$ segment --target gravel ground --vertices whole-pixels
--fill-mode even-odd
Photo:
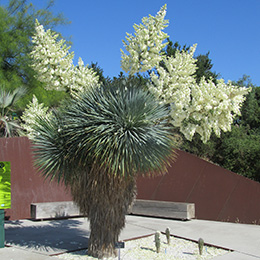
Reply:
[[[154,236],[150,236],[145,238],[138,239],[125,242],[125,248],[120,250],[118,257],[113,258],[109,258],[109,260],[147,260],[145,259],[152,260],[154,259],[159,260],[168,260],[175,259],[173,260],[184,259],[211,259],[216,256],[225,254],[230,251],[209,246],[204,246],[203,254],[200,256],[197,243],[182,239],[178,238],[171,237],[170,245],[168,245],[165,235],[161,235],[161,245],[160,254],[156,253],[156,249],[154,241]],[[85,250],[78,251],[59,255],[58,258],[65,260],[93,260],[98,258],[87,256],[87,251]]]

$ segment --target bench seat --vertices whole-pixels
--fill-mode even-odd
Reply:
[[[78,208],[73,201],[65,201],[61,202],[52,202],[36,203],[32,203],[31,206],[31,218],[36,220],[39,219],[59,218],[70,217],[81,216],[80,212]]]
[[[189,220],[195,217],[195,204],[193,203],[169,202],[165,201],[143,200],[137,199],[132,207],[129,211],[130,214],[147,216],[168,218],[185,220]],[[82,216],[78,208],[73,201],[65,201],[61,202],[55,202],[33,203],[31,205],[31,218],[37,220],[41,219],[45,219],[71,217]]]
[[[193,203],[171,202],[166,201],[144,200],[137,199],[134,204],[130,211],[131,214],[148,216],[159,217],[170,218],[174,219],[189,220],[193,218],[195,218],[195,204]]]

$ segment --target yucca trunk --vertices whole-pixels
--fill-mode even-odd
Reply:
[[[117,251],[115,249],[115,244],[118,240],[121,231],[125,225],[125,215],[127,214],[129,207],[133,203],[136,193],[136,182],[135,178],[131,177],[114,176],[105,172],[100,170],[98,172],[93,170],[88,174],[79,176],[71,189],[74,200],[78,205],[83,214],[87,216],[90,222],[90,226],[91,232],[88,245],[88,255],[101,259],[107,257],[112,257],[117,255]]]

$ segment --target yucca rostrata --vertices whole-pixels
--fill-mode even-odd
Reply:
[[[91,231],[88,249],[88,255],[100,258],[109,257],[116,254],[115,245],[121,231],[125,224],[125,215],[136,195],[136,176],[149,176],[165,173],[170,159],[173,155],[173,143],[167,119],[169,108],[155,99],[153,95],[140,87],[120,82],[108,86],[96,87],[68,101],[49,119],[38,118],[35,128],[37,135],[34,142],[36,157],[36,164],[42,171],[44,175],[62,181],[70,188],[74,200],[84,215],[89,218]]]

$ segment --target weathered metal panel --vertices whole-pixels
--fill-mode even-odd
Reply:
[[[17,137],[15,138],[0,138],[0,161],[11,161],[11,191],[12,195],[11,202],[11,209],[5,210],[6,217],[12,220],[17,219],[30,218],[30,204],[38,202],[67,201],[71,200],[71,195],[66,190],[63,184],[59,185],[54,181],[45,180],[37,171],[33,166],[33,161],[32,157],[31,144],[27,137]]]
[[[220,167],[210,163],[201,160],[201,172],[198,180],[194,186],[193,190],[191,191],[189,195],[186,199],[186,201],[191,201],[195,202],[197,211],[197,217],[209,219],[216,220],[224,205],[227,199],[230,195],[231,190],[233,190],[236,185],[238,180],[234,174]],[[199,171],[199,168],[195,170]]]
[[[227,199],[225,205],[223,205],[223,209],[220,213],[218,217],[219,220],[227,220],[233,222],[253,224],[260,224],[260,202],[259,204],[260,192],[259,183],[248,179],[241,176],[239,176],[240,182],[239,180],[234,188],[230,193],[230,195]]]
[[[168,169],[168,173],[164,175],[152,179],[148,178],[138,178],[137,183],[138,199],[195,203],[196,213],[196,218],[201,219],[221,221],[228,221],[246,223],[256,223],[260,224],[260,205],[259,201],[260,195],[260,183],[253,181],[222,168],[216,165],[200,159],[193,155],[182,151],[178,151],[178,156],[176,162],[171,165]]]
[[[176,162],[171,165],[167,174],[153,178],[138,178],[137,183],[138,194],[137,199],[156,200],[178,202],[195,203],[196,213],[196,218],[210,220],[239,222],[244,223],[253,223],[260,224],[260,183],[255,182],[231,172],[211,163],[205,161],[185,152],[178,151],[178,156]],[[30,141],[25,137],[15,138],[0,138],[0,161],[11,161],[11,179],[12,205],[10,209],[5,210],[6,216],[12,219],[30,218],[30,207],[31,203],[47,202],[70,201],[72,200],[70,193],[62,184],[60,185],[53,181],[45,180],[34,168]]]

